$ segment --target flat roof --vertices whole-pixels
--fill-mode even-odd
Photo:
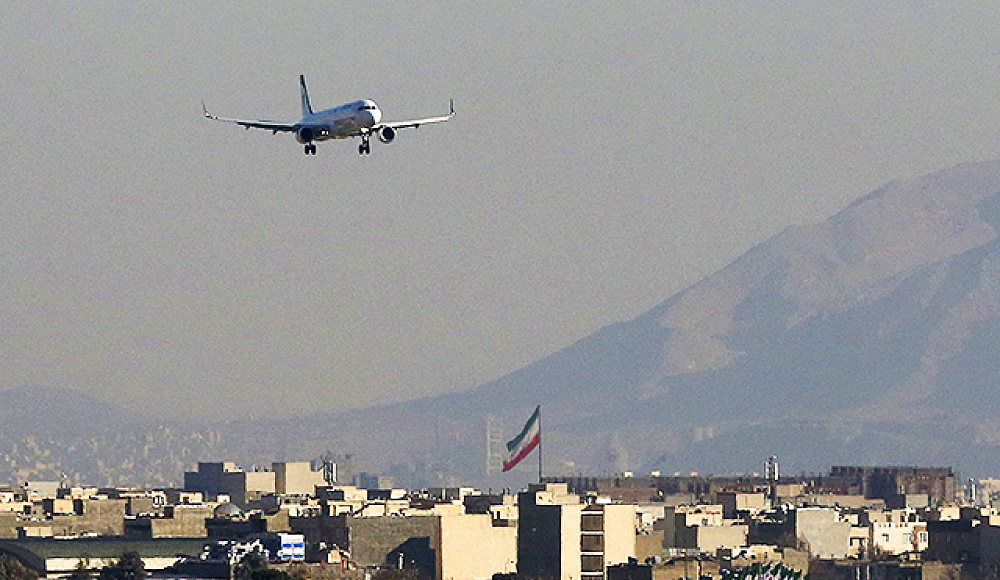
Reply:
[[[12,540],[0,540],[0,551],[15,554],[28,552],[41,559],[62,558],[117,558],[128,552],[135,552],[141,557],[197,556],[214,541],[206,538],[164,538],[148,540],[135,540],[118,537],[58,539],[52,538],[36,538]]]

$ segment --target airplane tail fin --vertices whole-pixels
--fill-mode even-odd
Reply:
[[[302,113],[304,117],[313,114],[313,111],[310,102],[305,80],[304,75],[300,75],[300,90]]]

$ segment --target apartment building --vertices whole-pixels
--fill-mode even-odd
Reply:
[[[636,507],[630,504],[595,503],[583,504],[580,497],[569,493],[566,483],[550,483],[531,486],[518,496],[518,519],[517,555],[518,575],[543,580],[603,580],[608,566],[634,558],[636,551]]]

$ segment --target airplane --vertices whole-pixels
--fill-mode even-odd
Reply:
[[[212,120],[237,124],[249,130],[251,128],[269,130],[276,134],[280,132],[293,132],[298,142],[304,145],[305,155],[316,155],[316,142],[334,139],[361,137],[361,142],[358,149],[360,155],[371,154],[370,139],[373,134],[382,142],[388,144],[394,140],[398,129],[417,128],[422,125],[444,122],[455,116],[454,101],[450,101],[450,111],[447,115],[412,120],[382,123],[382,110],[374,100],[360,100],[322,111],[314,112],[311,105],[304,75],[300,75],[300,95],[303,118],[297,123],[284,123],[266,120],[245,120],[221,117],[211,114],[202,102],[205,117]]]

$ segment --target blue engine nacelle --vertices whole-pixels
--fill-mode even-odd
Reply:
[[[300,127],[296,133],[296,138],[299,143],[306,144],[311,143],[315,139],[316,135],[316,131],[309,127]]]
[[[378,133],[378,137],[380,141],[387,144],[392,142],[395,138],[396,134],[396,130],[391,127],[386,126],[379,129]]]

